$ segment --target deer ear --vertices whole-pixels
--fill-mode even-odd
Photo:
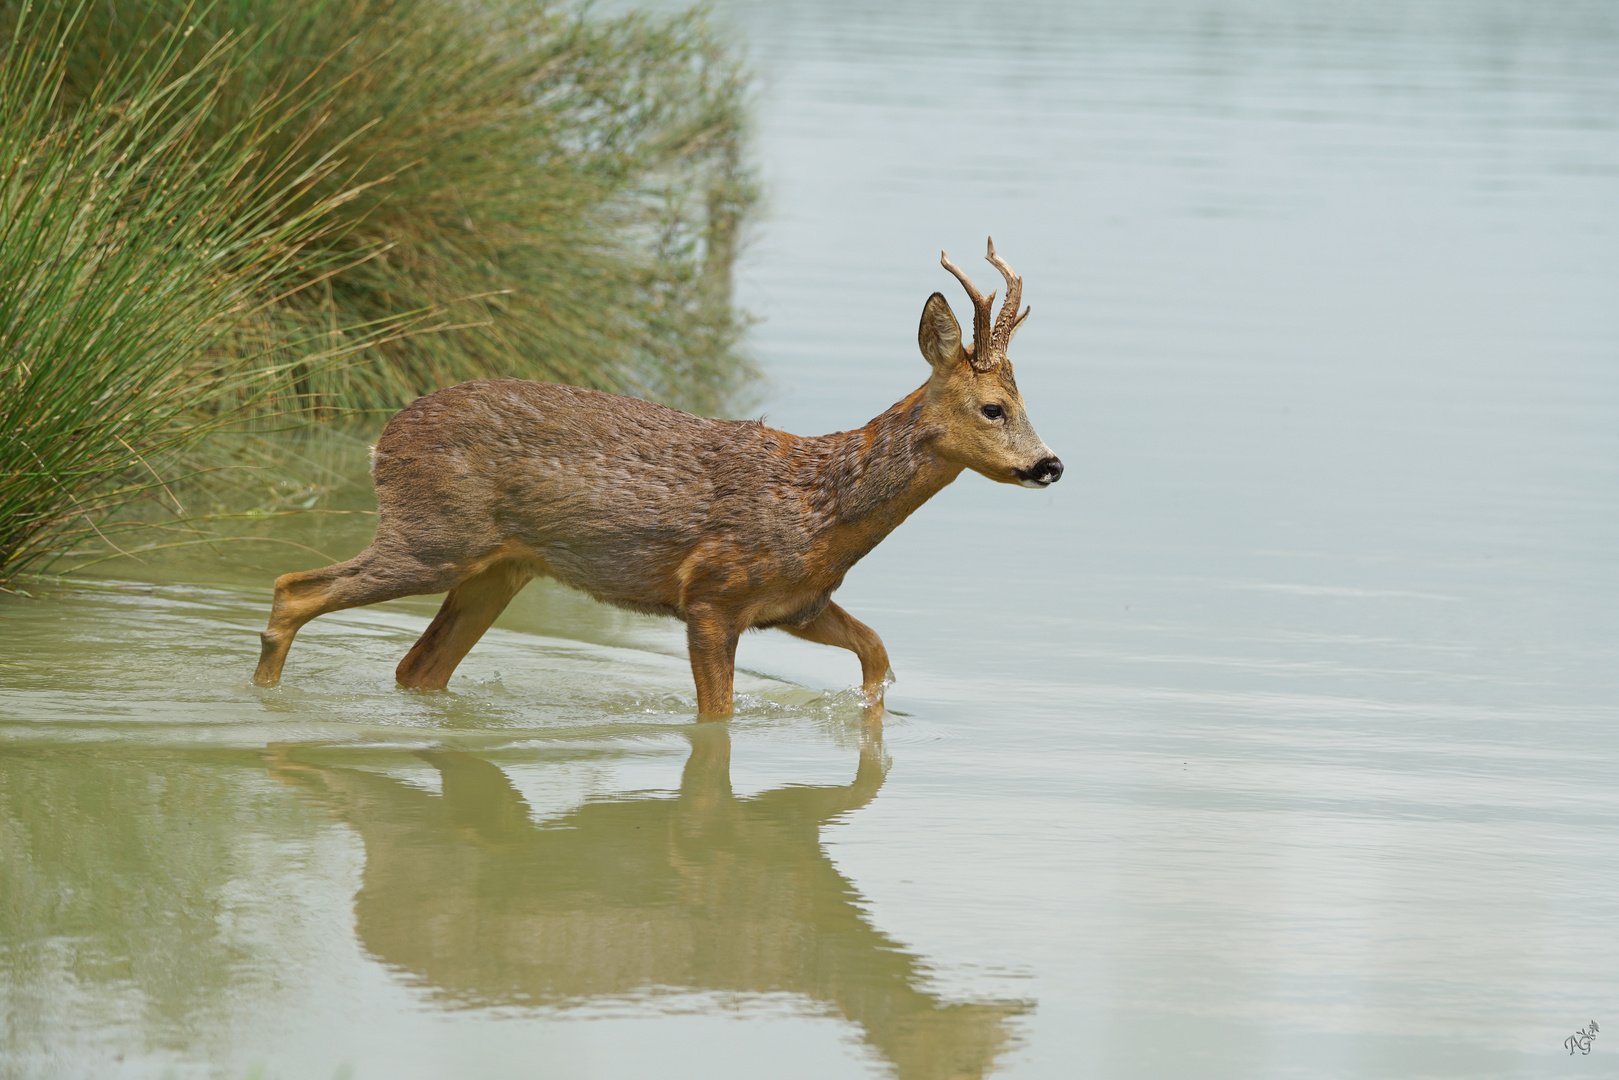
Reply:
[[[961,333],[959,325],[948,303],[940,292],[935,292],[926,301],[919,325],[918,340],[921,352],[931,365],[937,369],[950,368],[962,359]]]

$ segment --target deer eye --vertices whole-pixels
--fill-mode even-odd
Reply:
[[[1003,417],[1004,411],[1000,405],[996,404],[988,404],[983,406],[981,410],[983,415],[992,420],[997,420]]]

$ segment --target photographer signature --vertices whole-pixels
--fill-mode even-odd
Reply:
[[[1564,1043],[1572,1056],[1577,1048],[1582,1055],[1588,1055],[1591,1050],[1593,1041],[1599,1030],[1597,1023],[1593,1019],[1587,1028],[1583,1028],[1567,1038]]]

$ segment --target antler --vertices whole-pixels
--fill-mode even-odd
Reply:
[[[1001,273],[1007,284],[1006,298],[995,323],[991,340],[993,349],[1001,353],[1005,353],[1015,332],[1027,317],[1030,309],[1026,308],[1018,315],[1018,308],[1021,301],[1022,278],[1014,274],[1008,264],[995,252],[992,236],[988,240],[986,259]]]
[[[996,291],[983,295],[966,275],[941,250],[941,265],[954,275],[963,286],[974,306],[974,340],[967,352],[974,368],[982,372],[993,370],[1004,358],[1011,339],[1031,310],[1026,307],[1020,315],[1017,308],[1021,301],[1022,280],[994,250],[993,238],[989,238],[986,258],[1001,274],[1006,282],[1007,294],[999,314],[990,325]]]
[[[975,369],[982,371],[990,370],[995,364],[989,358],[993,350],[991,324],[992,311],[995,294],[993,289],[987,297],[982,294],[963,271],[959,268],[941,250],[941,265],[956,277],[963,286],[974,306],[974,341],[967,349],[968,355]]]

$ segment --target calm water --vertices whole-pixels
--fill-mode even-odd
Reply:
[[[859,425],[922,381],[915,320],[932,289],[965,306],[936,259],[940,246],[988,288],[987,232],[1024,278],[1033,314],[1012,352],[1038,429],[1069,466],[1062,484],[1039,493],[962,478],[854,570],[838,600],[884,635],[899,678],[881,739],[859,723],[853,658],[776,634],[747,638],[737,720],[697,730],[680,629],[533,585],[439,695],[395,690],[390,672],[434,608],[431,599],[327,616],[302,632],[279,691],[248,685],[273,574],[319,562],[300,548],[252,543],[104,569],[116,579],[0,603],[0,1076],[11,1077],[1120,1077],[1596,1077],[1619,1071],[1619,75],[1619,9],[1608,3],[1497,3],[795,4],[727,7],[763,74],[757,147],[769,197],[740,286],[772,384],[770,422],[805,434]],[[274,535],[346,557],[369,538],[363,516],[284,523]],[[359,446],[336,440],[318,454],[352,479],[320,505],[365,509]],[[1563,1042],[1594,1019],[1602,1027],[1587,1057]]]

